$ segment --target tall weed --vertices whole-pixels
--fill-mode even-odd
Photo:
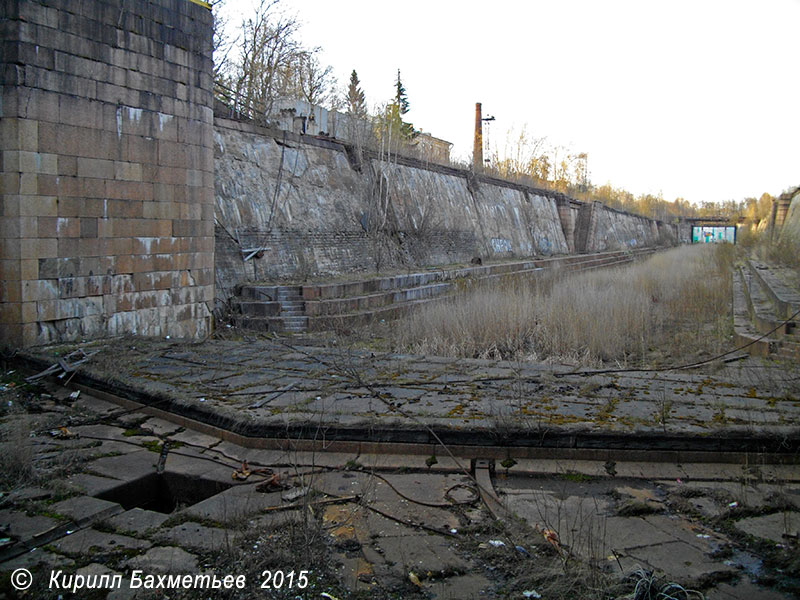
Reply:
[[[550,274],[542,278],[526,280],[510,278],[490,285],[477,284],[457,294],[451,301],[429,307],[409,316],[395,330],[394,346],[415,352],[468,357],[519,359],[571,358],[585,364],[601,362],[627,363],[687,351],[710,352],[718,350],[726,341],[727,327],[719,327],[719,320],[730,315],[731,289],[730,273],[734,257],[734,247],[725,244],[682,247],[659,253],[640,263],[618,268],[575,274]]]

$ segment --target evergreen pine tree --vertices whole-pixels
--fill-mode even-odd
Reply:
[[[357,117],[363,118],[367,116],[367,111],[364,91],[363,93],[360,87],[360,82],[358,78],[356,70],[353,70],[350,77],[350,81],[347,94],[347,112]]]
[[[395,86],[396,90],[395,97],[393,103],[395,113],[395,118],[399,123],[400,134],[406,139],[410,139],[415,136],[416,132],[412,124],[402,120],[402,116],[408,113],[410,107],[405,88],[402,82],[401,77],[400,69],[397,70],[397,78]]]
[[[399,114],[404,116],[409,110],[410,106],[407,97],[405,88],[401,80],[401,76],[400,69],[398,69],[397,73],[395,101],[395,105],[397,106]]]

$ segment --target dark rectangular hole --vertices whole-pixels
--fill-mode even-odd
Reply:
[[[124,509],[128,510],[136,507],[161,513],[170,514],[179,506],[190,506],[228,489],[230,485],[217,481],[202,479],[174,473],[167,473],[161,474],[153,473],[139,479],[132,481],[98,494],[97,498],[114,502],[120,504]]]

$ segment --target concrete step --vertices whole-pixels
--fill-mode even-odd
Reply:
[[[279,303],[275,302],[264,302],[236,299],[234,302],[234,308],[242,315],[252,317],[263,317],[278,316],[281,311],[281,307]]]
[[[749,318],[747,289],[742,271],[736,269],[733,274],[733,314],[735,341],[736,346],[742,346],[749,344],[744,350],[750,355],[766,357],[777,350],[777,341],[772,338],[764,338],[754,327]]]
[[[299,324],[306,325],[308,322],[308,317],[304,316],[281,316],[277,318],[286,324]]]
[[[563,271],[575,272],[624,264],[653,252],[649,250],[619,251],[534,259],[524,261],[448,269],[432,269],[428,272],[413,273],[333,284],[314,284],[299,286],[261,285],[257,284],[240,286],[240,298],[241,312],[254,318],[269,318],[269,331],[320,330],[341,325],[354,326],[373,320],[397,318],[413,308],[448,297],[452,292],[456,281],[471,278],[480,285],[494,285],[509,277],[535,277],[555,267]],[[269,307],[256,307],[260,299],[265,300]]]
[[[274,326],[271,325],[272,318],[261,317],[240,316],[233,318],[233,324],[237,327],[253,331],[264,332],[274,331]]]

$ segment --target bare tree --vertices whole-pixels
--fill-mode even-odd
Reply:
[[[213,24],[213,35],[212,46],[214,83],[223,83],[225,74],[230,68],[229,56],[234,43],[227,30],[227,21],[223,15],[222,10],[227,0],[211,0]]]
[[[328,104],[335,89],[335,80],[332,74],[332,66],[322,66],[317,56],[319,49],[315,49],[303,52],[298,55],[293,69],[296,85],[296,93],[310,104],[317,105]]]
[[[299,24],[295,17],[286,15],[277,9],[280,0],[262,0],[254,16],[243,21],[241,30],[240,55],[233,69],[232,78],[238,103],[242,105],[240,111],[246,114],[258,112],[262,115],[271,111],[274,100],[291,88],[294,81],[293,72],[300,56],[305,52],[297,38]]]

